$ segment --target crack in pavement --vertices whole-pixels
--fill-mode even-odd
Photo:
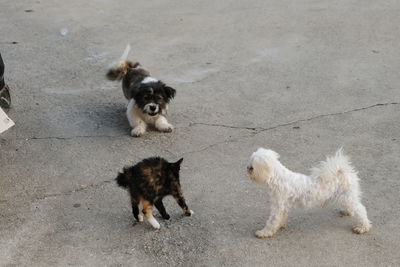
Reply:
[[[210,126],[221,127],[226,128],[239,129],[249,130],[256,131],[263,128],[258,127],[254,127],[236,126],[230,125],[218,124],[210,123],[196,122],[192,122],[189,124],[189,128],[190,127],[194,125],[201,125]]]
[[[13,140],[26,140],[24,141],[32,140],[47,140],[51,139],[62,140],[68,140],[78,138],[110,138],[127,136],[126,134],[120,135],[91,135],[73,136],[64,136],[66,137],[60,136],[56,136],[42,137],[38,137],[22,138],[17,138]]]
[[[114,179],[109,179],[111,180],[105,180],[98,183],[94,183],[87,185],[81,185],[81,187],[79,188],[66,191],[62,192],[55,193],[51,193],[45,194],[42,196],[35,198],[36,201],[40,200],[44,200],[48,198],[54,197],[61,196],[69,195],[78,192],[80,192],[96,188],[104,184],[110,183],[114,181]]]
[[[399,102],[390,102],[386,103],[379,103],[365,107],[358,108],[351,110],[340,112],[319,115],[304,119],[302,119],[273,126],[268,128],[258,127],[245,127],[226,125],[217,124],[197,123],[193,123],[189,126],[198,124],[199,125],[205,125],[219,127],[239,129],[249,130],[253,131],[252,136],[258,135],[260,133],[270,130],[295,124],[301,122],[309,121],[320,118],[330,116],[340,115],[359,111],[381,106],[396,105],[400,104]],[[214,143],[203,148],[198,150],[189,151],[182,154],[191,154],[195,153],[202,152],[220,144],[225,143],[229,143],[236,142],[242,138],[247,138],[251,136],[243,136],[241,137]]]
[[[233,141],[237,139],[229,139],[231,140],[226,140],[218,142],[212,144],[202,148],[198,150],[189,151],[182,153],[182,155],[186,155],[196,153],[198,153],[209,149],[220,144],[232,142]]]
[[[346,111],[333,113],[323,114],[304,119],[302,119],[282,124],[267,128],[261,128],[259,132],[267,131],[270,130],[295,124],[301,122],[309,121],[325,117],[340,115],[346,114],[359,111],[365,110],[376,107],[381,106],[396,105],[400,104],[399,102],[391,102],[387,103],[379,103],[365,107],[358,108]]]
[[[262,127],[250,127],[229,125],[212,123],[197,122],[193,122],[189,123],[189,127],[195,125],[199,125],[237,129],[249,130],[257,133],[274,129],[287,126],[301,122],[309,121],[320,118],[330,116],[340,115],[359,111],[381,106],[396,105],[400,104],[399,102],[389,102],[387,103],[379,103],[375,104],[365,107],[358,108],[346,111],[333,113],[323,114],[317,115],[309,118],[296,120],[296,121],[289,122],[266,128]],[[106,138],[125,137],[129,135],[124,134],[119,135],[93,135],[71,136],[65,136],[67,137],[60,136],[38,137],[23,138],[19,138],[11,139],[16,141],[25,140],[25,141],[32,140],[47,140],[51,139],[62,140],[69,140],[77,138]],[[6,140],[1,138],[0,140]]]
[[[195,125],[201,125],[217,127],[229,128],[255,131],[257,133],[256,134],[261,132],[270,130],[295,124],[301,122],[309,121],[320,118],[325,117],[345,114],[355,112],[372,108],[380,106],[396,105],[400,104],[399,102],[389,102],[387,103],[379,103],[365,107],[358,108],[346,111],[324,114],[317,115],[309,118],[301,119],[298,120],[285,123],[266,128],[262,127],[249,127],[219,124],[209,123],[198,122],[194,122],[190,123],[189,127]]]

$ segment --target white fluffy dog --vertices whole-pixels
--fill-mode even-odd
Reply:
[[[358,223],[353,229],[354,232],[359,234],[367,232],[371,229],[371,224],[367,216],[367,212],[360,200],[360,194],[359,179],[347,156],[346,157],[340,148],[334,156],[328,158],[317,167],[313,168],[310,176],[305,175],[291,171],[281,164],[279,160],[279,156],[275,151],[260,148],[252,154],[248,168],[248,172],[250,179],[258,183],[267,185],[271,200],[271,210],[270,215],[265,227],[255,233],[258,238],[272,237],[279,229],[285,225],[289,210],[298,207],[302,208],[323,207],[328,204],[337,204],[342,210],[342,215],[350,215],[356,217]]]

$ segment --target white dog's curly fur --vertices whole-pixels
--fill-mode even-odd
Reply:
[[[281,164],[279,160],[279,156],[275,151],[260,148],[252,154],[248,168],[248,172],[250,179],[258,183],[267,184],[271,200],[271,210],[270,215],[265,227],[255,233],[258,238],[272,237],[279,229],[285,225],[289,210],[296,207],[300,208],[323,207],[328,204],[337,204],[342,210],[342,215],[349,215],[353,216],[357,219],[358,223],[353,229],[354,232],[360,234],[367,232],[371,229],[371,224],[367,216],[367,212],[360,199],[360,193],[359,180],[357,173],[351,165],[348,157],[343,154],[342,149],[339,149],[335,155],[331,157],[327,157],[326,161],[321,162],[319,166],[312,169],[311,175],[307,176],[302,174],[291,171]]]

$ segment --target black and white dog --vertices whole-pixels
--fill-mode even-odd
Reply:
[[[171,87],[167,86],[162,82],[150,76],[149,72],[141,67],[139,62],[128,61],[127,58],[130,48],[128,44],[120,60],[109,69],[106,76],[110,81],[122,80],[122,87],[124,95],[128,100],[127,111],[127,118],[132,128],[131,135],[135,137],[139,137],[145,133],[148,125],[154,126],[158,130],[164,132],[172,132],[173,126],[166,120],[166,113],[170,100],[176,95],[176,90]]]

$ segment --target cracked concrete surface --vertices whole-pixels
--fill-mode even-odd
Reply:
[[[14,105],[9,114],[17,125],[0,136],[0,266],[349,266],[400,266],[400,205],[399,157],[400,153],[400,85],[398,55],[400,40],[398,32],[400,4],[396,1],[349,0],[331,1],[210,1],[190,2],[157,0],[140,2],[99,0],[89,1],[5,1],[1,5],[0,50],[6,63],[6,78],[12,89]],[[360,172],[363,200],[375,228],[366,235],[351,234],[352,218],[339,218],[336,208],[293,212],[289,217],[288,226],[273,238],[262,240],[255,238],[254,231],[263,227],[268,214],[268,198],[264,189],[248,181],[245,171],[249,155],[261,145],[279,151],[283,163],[294,170],[307,173],[312,166],[342,145]],[[165,204],[171,216],[171,221],[163,221],[155,211],[162,230],[155,231],[146,223],[133,226],[127,193],[114,184],[113,179],[123,166],[156,154],[173,161],[183,156],[182,184],[189,206],[196,214],[186,219],[170,197]],[[170,121],[177,127],[173,134],[150,132],[141,138],[131,138],[124,112],[125,101],[119,84],[106,81],[104,75],[106,67],[121,54],[127,43],[132,44],[131,59],[140,61],[154,75],[177,89],[177,95],[170,107]],[[62,27],[69,29],[65,37],[59,33]]]
[[[391,103],[380,103],[372,105],[366,107],[356,108],[351,110],[327,114],[323,114],[303,119],[298,119],[298,120],[285,123],[270,127],[266,128],[260,127],[247,127],[235,126],[219,124],[205,123],[196,122],[190,124],[194,125],[203,125],[221,127],[229,128],[234,129],[245,129],[259,132],[262,131],[266,131],[274,129],[281,127],[289,126],[301,122],[308,121],[321,118],[328,116],[332,116],[344,114],[368,109],[380,106],[394,105],[398,105],[400,103],[393,102]]]

